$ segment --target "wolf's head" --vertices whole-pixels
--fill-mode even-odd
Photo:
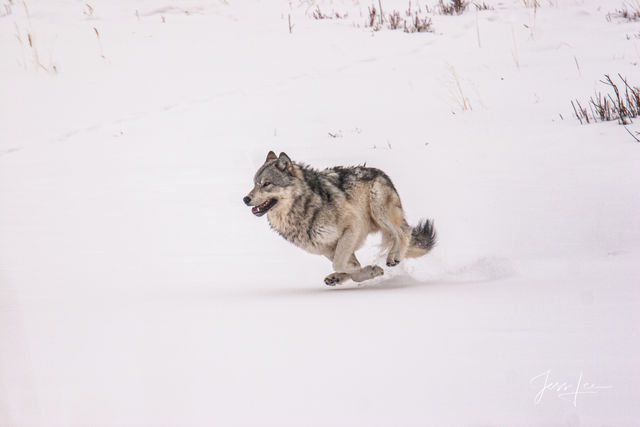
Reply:
[[[243,199],[244,203],[252,207],[252,213],[257,216],[262,216],[275,206],[278,202],[282,202],[292,198],[294,189],[297,179],[294,174],[294,165],[290,158],[284,153],[280,153],[280,157],[270,150],[264,164],[259,168],[254,177],[254,187]]]

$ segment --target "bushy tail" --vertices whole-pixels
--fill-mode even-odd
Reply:
[[[431,250],[437,244],[437,234],[432,220],[428,219],[426,220],[421,220],[417,225],[411,229],[411,238],[408,250],[406,256],[412,258],[423,256]]]

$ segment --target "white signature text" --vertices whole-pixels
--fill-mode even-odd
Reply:
[[[535,396],[534,401],[536,405],[540,404],[545,394],[554,394],[559,398],[571,402],[577,408],[578,395],[595,394],[604,389],[612,389],[614,386],[606,385],[599,385],[585,381],[581,371],[576,382],[568,382],[552,381],[551,376],[551,369],[531,378],[530,383],[540,387],[538,392]]]

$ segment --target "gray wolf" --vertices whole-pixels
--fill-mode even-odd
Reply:
[[[387,266],[396,266],[406,257],[420,257],[430,251],[436,243],[436,234],[432,220],[422,220],[416,227],[412,227],[406,222],[399,195],[389,177],[381,170],[364,166],[346,167],[334,167],[319,171],[298,162],[294,162],[284,153],[277,155],[270,150],[263,165],[259,168],[254,177],[254,187],[243,200],[245,204],[252,207],[251,212],[257,216],[267,215],[270,226],[288,241],[311,253],[323,255],[332,261],[334,272],[325,278],[325,284],[332,286],[342,283],[349,279],[360,282],[382,275],[384,270],[376,265],[361,266],[354,253],[362,246],[368,234],[380,231],[382,235],[382,247],[388,251],[386,261]]]

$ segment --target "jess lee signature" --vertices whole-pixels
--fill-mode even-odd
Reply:
[[[530,383],[540,388],[534,399],[536,405],[540,404],[545,394],[554,394],[559,398],[563,400],[570,401],[577,408],[578,396],[588,394],[595,394],[603,390],[614,388],[610,385],[600,385],[586,381],[581,371],[576,382],[570,382],[552,381],[551,376],[551,369],[531,378]]]

